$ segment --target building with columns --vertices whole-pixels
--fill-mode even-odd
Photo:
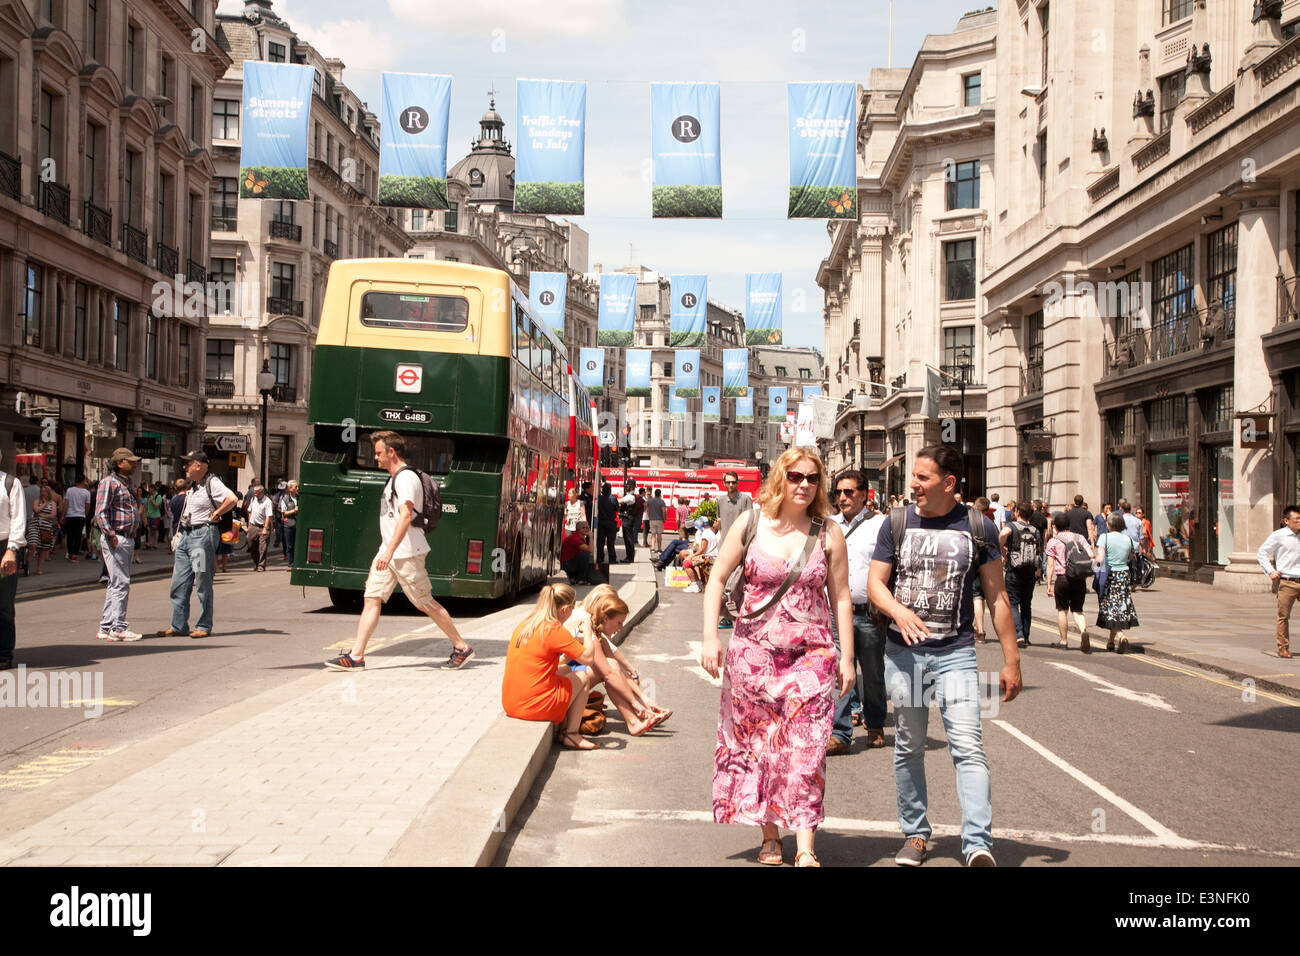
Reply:
[[[307,405],[316,332],[330,264],[337,259],[401,256],[412,244],[400,226],[400,211],[378,206],[379,120],[343,82],[344,64],[303,42],[273,10],[271,0],[248,0],[242,14],[218,15],[218,40],[233,62],[215,87],[211,133],[217,174],[212,187],[210,279],[219,284],[205,349],[206,446],[216,472],[242,487],[258,476],[271,486],[297,475],[297,464],[310,436]],[[249,60],[301,63],[315,70],[309,123],[308,201],[238,199],[243,62]],[[266,461],[262,461],[262,396],[257,377],[263,369],[272,373],[275,382],[267,397]],[[242,467],[216,445],[242,442],[249,451]]]
[[[209,246],[208,197],[215,170],[209,147],[211,94],[231,60],[215,40],[216,0],[185,3],[123,0],[83,3],[0,0],[0,222],[0,450],[9,469],[17,452],[32,454],[50,477],[71,484],[81,472],[98,479],[114,447],[131,446],[145,459],[138,474],[149,481],[173,476],[177,458],[201,435],[203,414],[200,374],[207,320],[204,309],[159,312],[153,308],[160,287],[204,281]]]
[[[996,68],[1003,90],[996,103],[996,198],[990,209],[992,244],[982,282],[989,392],[988,486],[1007,495],[1041,497],[1057,507],[1081,492],[1093,506],[1125,497],[1150,515],[1162,568],[1239,590],[1265,587],[1253,553],[1300,491],[1300,337],[1295,279],[1300,252],[1300,3],[1186,0],[1070,3],[1021,0],[998,9]]]
[[[822,354],[813,348],[797,346],[753,346],[751,362],[757,364],[756,376],[751,363],[751,383],[755,396],[755,422],[753,426],[756,452],[762,451],[762,458],[755,461],[773,461],[793,443],[781,437],[781,423],[771,420],[771,388],[784,386],[787,390],[787,410],[781,417],[784,422],[790,414],[796,413],[805,388],[816,386],[826,395],[825,376]],[[841,462],[834,464],[828,461],[827,466],[833,473],[846,465]],[[823,442],[822,455],[833,450],[833,445]]]

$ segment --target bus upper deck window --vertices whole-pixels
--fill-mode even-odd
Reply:
[[[363,326],[441,332],[462,332],[468,327],[469,302],[463,297],[389,292],[366,292],[362,297],[360,318]]]

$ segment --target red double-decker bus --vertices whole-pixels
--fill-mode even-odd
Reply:
[[[632,467],[625,469],[619,467],[601,468],[601,480],[610,484],[619,494],[629,481],[639,488],[645,488],[649,499],[658,488],[668,504],[664,531],[676,531],[677,527],[675,508],[680,497],[693,509],[707,496],[715,500],[727,494],[723,480],[727,473],[735,472],[739,480],[739,490],[756,499],[761,483],[758,467],[738,462],[734,463],[723,461],[709,467],[694,469],[654,468]]]

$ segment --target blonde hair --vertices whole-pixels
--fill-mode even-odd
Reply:
[[[772,463],[768,478],[758,497],[758,503],[766,516],[775,517],[781,508],[788,486],[787,480],[788,470],[799,460],[808,459],[817,465],[819,478],[815,495],[807,510],[810,517],[814,519],[825,518],[830,512],[830,504],[826,489],[826,469],[817,451],[809,447],[793,447],[784,452]]]
[[[542,588],[535,609],[520,623],[515,632],[515,643],[517,647],[523,646],[537,629],[548,621],[558,622],[559,614],[563,608],[573,606],[576,601],[576,591],[567,584],[561,584],[547,585]]]
[[[584,600],[583,605],[590,616],[594,633],[600,634],[602,625],[606,618],[625,615],[629,612],[628,605],[620,598],[616,590],[608,584],[602,584],[592,589]]]

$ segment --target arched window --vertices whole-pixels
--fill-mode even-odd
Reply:
[[[475,168],[471,169],[469,179],[471,186],[481,186],[485,180],[483,174],[479,169]]]

